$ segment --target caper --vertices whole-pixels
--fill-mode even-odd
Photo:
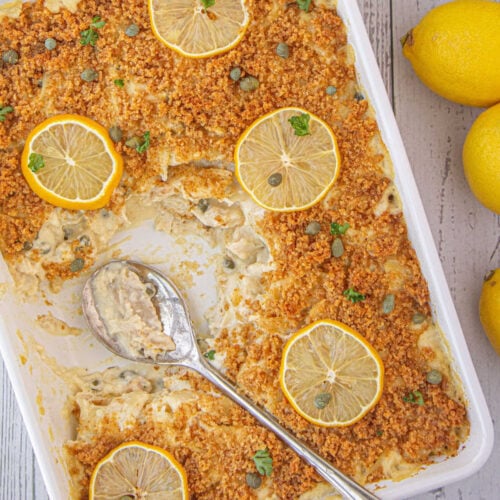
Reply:
[[[17,63],[19,59],[19,55],[15,50],[11,49],[7,50],[8,51],[3,52],[2,57],[3,62],[13,65]]]
[[[77,258],[73,260],[70,265],[70,271],[74,273],[81,271],[84,268],[85,262],[83,258]]]
[[[137,36],[140,31],[140,29],[138,25],[134,23],[128,26],[125,31],[125,34],[130,37],[134,37]]]
[[[426,379],[428,383],[437,385],[441,383],[443,377],[441,372],[435,369],[431,369],[426,375]]]
[[[70,239],[73,234],[74,231],[72,227],[70,226],[62,226],[62,228],[64,236],[64,240],[66,241]]]
[[[234,269],[235,267],[235,263],[233,259],[227,256],[225,256],[223,260],[222,264],[225,269]]]
[[[40,254],[44,255],[48,254],[51,250],[52,248],[50,244],[48,242],[42,241],[38,246],[38,247]]]
[[[203,213],[207,211],[209,207],[210,203],[208,199],[200,199],[197,204],[198,209]]]
[[[110,215],[110,211],[104,208],[100,210],[100,215],[104,218],[108,218]]]
[[[87,82],[92,82],[98,79],[98,74],[95,70],[91,68],[86,68],[81,74],[81,79]]]
[[[54,50],[56,48],[57,44],[56,40],[53,38],[47,38],[44,43],[46,49],[50,51]]]
[[[343,243],[341,238],[338,237],[333,240],[333,242],[331,246],[331,252],[333,257],[338,258],[342,256],[344,252],[344,248]]]
[[[23,251],[28,251],[32,249],[33,247],[33,246],[32,242],[28,241],[25,241],[23,245]]]
[[[321,224],[317,221],[313,221],[309,223],[305,229],[305,234],[312,236],[317,235],[321,230]]]
[[[248,92],[256,90],[259,86],[259,82],[256,77],[250,76],[248,76],[241,79],[239,85],[240,85],[240,89],[246,92]]]
[[[124,379],[129,379],[134,377],[139,374],[135,371],[131,370],[124,370],[119,374],[119,378]]]
[[[136,149],[141,146],[142,142],[141,138],[137,136],[132,136],[132,137],[128,139],[125,143],[126,146],[133,149]]]
[[[326,94],[330,96],[332,96],[336,94],[337,90],[336,86],[330,85],[326,87]]]
[[[332,396],[330,393],[319,393],[314,399],[314,403],[315,407],[319,409],[323,409],[330,403]]]
[[[389,294],[385,296],[385,297],[382,304],[382,309],[384,313],[385,314],[389,314],[394,310],[395,304],[395,297],[393,294]]]
[[[242,74],[241,68],[237,67],[233,67],[235,68],[232,68],[229,75],[232,80],[234,81],[238,81],[241,77],[241,72]]]
[[[278,44],[276,48],[276,54],[280,57],[285,59],[289,57],[289,47],[286,43],[282,42]]]
[[[273,187],[277,187],[278,186],[282,183],[283,177],[281,173],[272,173],[268,178],[268,184]]]
[[[113,142],[116,142],[114,143],[120,142],[123,136],[123,133],[121,128],[117,126],[112,126],[109,130],[109,135]]]
[[[146,282],[145,289],[146,293],[149,297],[153,297],[156,295],[157,291],[157,290],[156,286],[152,283],[148,282],[147,284]]]
[[[82,246],[85,247],[90,245],[90,238],[86,235],[82,235],[81,237],[80,235],[79,241]]]
[[[96,391],[100,390],[101,382],[99,379],[93,379],[91,383],[91,389]]]
[[[354,96],[355,100],[359,102],[360,101],[364,100],[365,98],[363,94],[359,92],[356,92]]]
[[[414,314],[412,318],[412,322],[415,324],[420,324],[424,322],[426,318],[422,313],[418,312]]]
[[[253,489],[257,489],[261,486],[262,482],[262,478],[257,472],[246,473],[246,482],[249,487]]]

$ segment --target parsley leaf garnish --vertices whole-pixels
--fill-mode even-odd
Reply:
[[[204,352],[204,357],[212,361],[216,358],[215,357],[216,351],[215,350],[211,350],[205,353]]]
[[[136,151],[140,153],[144,153],[150,146],[150,132],[146,131],[143,136],[143,141],[141,144],[136,147]]]
[[[421,406],[425,405],[424,404],[424,401],[423,396],[421,392],[417,390],[410,392],[408,395],[403,397],[403,401]]]
[[[101,28],[105,26],[105,21],[102,21],[100,16],[94,16],[92,19],[92,23],[90,24],[90,28],[81,32],[81,37],[80,44],[84,46],[87,45],[95,46],[99,36],[98,32],[96,30]]]
[[[311,0],[297,0],[298,8],[306,12],[308,11],[311,3]]]
[[[215,0],[201,0],[201,2],[204,8],[206,9],[213,6],[215,4]]]
[[[114,83],[117,87],[123,88],[125,84],[123,79],[116,79],[115,78]]]
[[[0,104],[0,122],[4,122],[8,113],[12,113],[14,111],[13,107],[9,106],[2,107]]]
[[[45,166],[45,162],[43,157],[41,154],[35,153],[31,153],[29,157],[28,166],[28,167],[31,171],[35,173],[37,172]]]
[[[365,300],[366,296],[356,291],[351,287],[343,292],[343,295],[347,297],[351,302],[356,303]]]
[[[336,222],[332,222],[330,228],[330,233],[333,235],[342,235],[346,233],[350,226],[348,223],[340,224]]]
[[[269,453],[268,447],[263,450],[258,450],[253,457],[252,457],[258,472],[262,475],[270,476],[272,472],[273,460]]]
[[[309,124],[310,119],[310,115],[306,113],[302,113],[298,116],[293,116],[288,120],[295,132],[295,136],[303,136],[310,135]]]

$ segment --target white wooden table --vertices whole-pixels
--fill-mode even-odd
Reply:
[[[399,40],[430,8],[446,0],[357,0],[363,13],[365,21],[401,131],[426,210],[427,215],[466,339],[495,424],[495,436],[498,443],[486,465],[472,477],[415,498],[419,500],[430,499],[491,500],[500,499],[500,398],[497,393],[500,380],[500,358],[494,352],[487,341],[478,320],[477,305],[483,275],[490,269],[500,267],[500,218],[480,205],[472,196],[464,178],[461,161],[461,151],[464,138],[479,110],[452,104],[433,94],[419,82],[402,54]],[[6,373],[2,363],[0,369],[0,500],[44,500],[48,497]]]

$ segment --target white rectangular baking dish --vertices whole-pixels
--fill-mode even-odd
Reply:
[[[347,27],[350,43],[354,49],[360,83],[374,110],[382,136],[394,165],[395,181],[401,196],[410,237],[429,285],[434,314],[448,341],[455,368],[462,380],[468,403],[471,432],[467,441],[457,456],[428,467],[415,476],[398,483],[384,482],[376,494],[385,499],[405,498],[462,479],[478,470],[488,458],[493,445],[493,429],[491,419],[459,323],[406,154],[393,113],[356,1],[352,0],[338,0],[338,10]],[[61,381],[41,360],[39,350],[32,346],[43,338],[44,354],[67,367],[83,366],[93,370],[102,369],[110,363],[109,354],[86,334],[78,337],[42,337],[34,321],[37,316],[47,310],[46,301],[20,303],[11,292],[11,280],[5,263],[0,256],[0,283],[8,283],[7,292],[2,296],[0,287],[0,348],[50,497],[55,500],[69,498],[69,481],[61,453],[62,444],[72,437],[71,425],[63,411],[69,390]],[[152,262],[181,260],[174,241],[164,234],[158,234],[147,224],[119,237],[122,254]],[[84,327],[84,321],[77,311],[81,281],[73,280],[63,290],[49,308],[57,317],[65,319],[71,326]],[[208,295],[202,297],[187,293],[191,311],[201,311],[214,299]],[[207,274],[198,278],[198,289],[209,290],[210,268]],[[202,254],[210,255],[210,248],[205,248]],[[149,242],[146,249],[143,244],[144,240]],[[9,2],[0,0],[0,5]]]

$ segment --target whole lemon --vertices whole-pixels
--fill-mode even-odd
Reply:
[[[465,176],[473,193],[482,204],[494,212],[500,215],[500,103],[479,114],[467,135],[463,149],[463,161]]]
[[[490,272],[486,277],[484,281],[480,298],[479,304],[480,320],[485,331],[495,351],[500,355],[500,267],[495,270]]]
[[[486,0],[455,0],[432,9],[422,19],[402,40],[404,56],[410,61],[416,73],[424,84],[443,97],[460,104],[485,107],[500,102],[500,3]]]

